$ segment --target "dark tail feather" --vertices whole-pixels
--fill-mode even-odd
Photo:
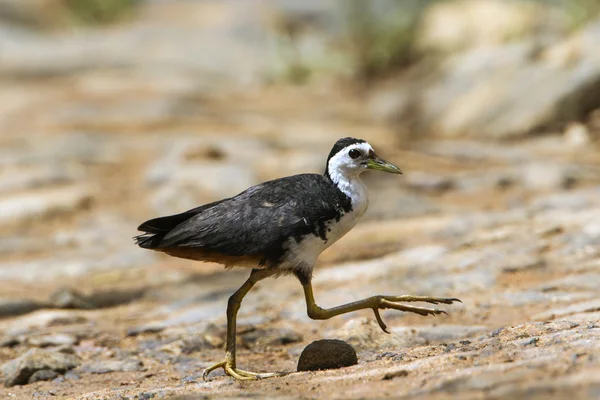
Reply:
[[[141,224],[137,230],[145,232],[134,237],[135,243],[141,247],[147,249],[155,249],[160,248],[161,241],[170,231],[180,224],[184,222],[194,215],[188,212],[171,216],[161,217],[149,220]]]
[[[138,228],[138,230],[144,232],[144,233],[134,237],[135,243],[141,247],[147,249],[155,249],[160,248],[161,241],[168,233],[183,222],[209,208],[210,208],[227,199],[223,200],[201,206],[179,214],[151,219],[141,224]]]
[[[155,249],[159,248],[160,244],[166,233],[161,234],[143,233],[144,234],[138,235],[133,238],[136,244],[142,248],[147,249]]]

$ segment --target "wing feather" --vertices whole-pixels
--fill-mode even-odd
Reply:
[[[142,224],[140,228],[152,234],[144,239],[154,249],[169,249],[176,248],[199,249],[205,252],[221,254],[230,257],[260,256],[263,264],[274,264],[279,261],[285,250],[285,242],[292,238],[299,240],[303,236],[309,234],[317,235],[326,240],[325,225],[327,221],[340,218],[341,214],[351,209],[350,199],[341,192],[324,176],[315,174],[302,174],[267,182],[250,188],[237,196],[191,210],[174,216],[158,218]]]

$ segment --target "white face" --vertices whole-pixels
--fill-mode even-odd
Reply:
[[[368,143],[364,142],[365,143],[356,143],[344,148],[337,153],[329,160],[328,167],[330,175],[335,179],[334,175],[341,175],[345,177],[355,177],[367,169],[367,160],[374,155],[374,150]]]

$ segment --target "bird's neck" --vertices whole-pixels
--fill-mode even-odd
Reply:
[[[350,198],[353,210],[360,210],[364,212],[368,204],[368,197],[366,187],[361,180],[358,174],[348,174],[336,169],[326,171],[326,175],[337,188],[337,189]]]

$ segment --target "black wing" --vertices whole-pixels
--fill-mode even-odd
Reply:
[[[326,240],[325,222],[340,218],[342,214],[351,210],[351,200],[326,177],[315,174],[302,174],[266,182],[250,188],[234,197],[199,207],[177,215],[150,220],[141,225],[139,229],[148,233],[137,237],[138,243],[141,247],[155,249],[192,248],[233,257],[259,256],[262,264],[276,265],[280,260],[285,250],[284,243],[291,238],[299,239],[309,233]]]

